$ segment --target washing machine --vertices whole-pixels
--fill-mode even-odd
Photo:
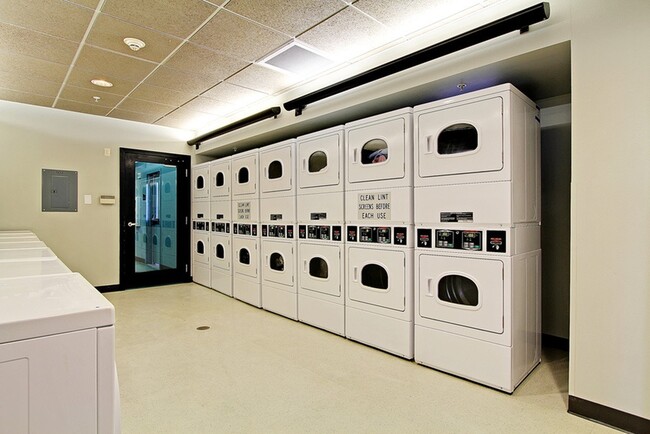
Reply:
[[[345,125],[346,167],[345,213],[346,229],[346,272],[345,286],[346,290],[345,311],[347,337],[408,359],[413,358],[413,230],[412,126],[411,109],[398,110],[351,123]]]
[[[120,433],[120,417],[119,391],[115,366],[115,352],[114,307],[78,273],[0,279],[0,292],[2,299],[0,306],[0,382],[2,389],[0,396],[0,411],[1,431],[8,433],[44,432],[51,433],[70,433],[77,432],[107,434]]]
[[[512,226],[478,227],[474,225],[441,225],[417,228],[417,238],[415,268],[416,275],[415,362],[443,371],[507,392],[512,392],[540,361],[541,348],[540,293],[541,273],[540,226],[536,223]]]
[[[344,236],[344,127],[339,126],[297,138],[297,179],[298,255],[297,271],[298,285],[298,319],[302,322],[339,335],[345,336],[345,276],[344,269],[345,259]]]
[[[192,202],[192,277],[194,282],[207,287],[211,287],[210,244],[210,201]]]
[[[462,223],[482,225],[499,224],[510,226],[520,223],[540,221],[540,134],[539,111],[533,102],[509,83],[414,107],[415,223]]]
[[[0,260],[9,259],[19,259],[42,258],[51,258],[56,256],[52,250],[46,247],[39,247],[35,248],[30,248],[12,249],[0,250]]]
[[[0,250],[6,250],[4,249],[11,250],[18,249],[39,248],[43,248],[47,247],[44,242],[40,241],[5,241],[0,243]]]
[[[210,201],[210,170],[211,162],[204,163],[192,166],[191,170],[192,178],[192,202]]]
[[[0,242],[11,241],[39,241],[38,237],[34,234],[30,233],[4,233],[0,232]]]
[[[25,277],[29,276],[48,275],[72,273],[71,271],[57,256],[51,257],[14,258],[0,260],[0,278]]]
[[[259,151],[255,149],[232,156],[231,165],[232,218],[233,288],[233,296],[237,299],[258,307],[262,307],[260,256],[261,251],[259,226],[260,220],[259,187]]]
[[[263,309],[297,320],[297,282],[296,273],[297,243],[295,235],[296,223],[296,147],[295,140],[288,140],[259,149],[260,169],[261,250],[262,279],[261,284]]]

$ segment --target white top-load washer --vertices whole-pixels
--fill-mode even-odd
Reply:
[[[0,417],[3,432],[19,434],[33,432],[119,434],[119,394],[115,367],[114,332],[114,307],[78,273],[60,275],[0,279],[0,382],[2,389],[0,396]]]
[[[39,247],[35,248],[31,248],[11,249],[0,250],[0,260],[11,259],[16,260],[36,258],[51,258],[56,256],[52,250],[46,247]]]
[[[51,257],[20,258],[16,259],[4,259],[0,260],[0,278],[22,277],[44,275],[71,273],[71,270],[61,261],[55,256]]]
[[[25,234],[22,233],[18,234],[0,234],[0,242],[10,242],[31,241],[39,241],[39,239],[36,235],[32,234]]]
[[[0,250],[9,249],[14,250],[12,249],[35,248],[42,248],[47,247],[45,243],[41,241],[33,240],[35,241],[10,241],[0,242]]]
[[[535,104],[509,83],[421,105],[414,108],[415,223],[464,223],[484,225],[497,224],[509,225],[539,221],[541,216],[540,205],[540,140],[539,111]]]

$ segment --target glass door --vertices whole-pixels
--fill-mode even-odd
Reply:
[[[120,285],[122,289],[190,281],[189,254],[190,249],[189,236],[190,189],[189,178],[190,157],[186,156],[136,150],[121,149],[120,210],[121,217],[120,258]]]

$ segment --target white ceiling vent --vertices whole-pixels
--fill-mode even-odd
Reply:
[[[311,75],[334,66],[334,62],[316,49],[298,41],[293,41],[277,50],[259,62],[259,64],[281,72],[289,73],[302,76]]]

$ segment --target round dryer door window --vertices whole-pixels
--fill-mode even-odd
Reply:
[[[458,275],[446,275],[438,283],[438,298],[442,301],[459,305],[470,306],[478,306],[479,302],[479,291],[477,286],[473,281],[466,277]]]
[[[327,262],[323,258],[317,257],[313,257],[309,262],[309,274],[310,276],[322,279],[327,279],[329,274],[329,270]]]

